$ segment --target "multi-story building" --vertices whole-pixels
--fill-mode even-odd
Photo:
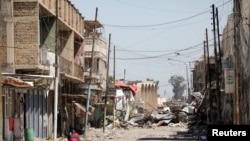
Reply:
[[[0,131],[4,139],[8,140],[12,139],[20,139],[25,137],[26,131],[32,130],[35,138],[51,138],[57,133],[61,135],[67,132],[70,126],[80,129],[83,128],[85,115],[85,105],[87,100],[85,88],[86,86],[84,72],[89,67],[87,63],[89,51],[88,43],[90,43],[91,36],[91,32],[84,32],[90,30],[93,23],[84,20],[84,18],[69,0],[13,0],[9,1],[0,1],[0,54],[2,65],[3,84],[2,103],[3,123]],[[106,59],[105,44],[101,38],[100,33],[97,33],[96,46],[103,46],[94,51],[94,58],[98,64],[94,70],[93,74],[94,82],[93,87],[100,91],[104,91],[105,87],[106,71]],[[83,45],[86,43],[86,51]],[[98,22],[96,28],[100,27]]]
[[[89,83],[87,81],[91,72],[91,79],[92,77],[91,84],[92,89],[91,93],[98,95],[103,95],[104,92],[106,88],[107,67],[107,45],[105,40],[102,35],[102,31],[97,30],[103,27],[98,21],[85,20],[85,25],[84,46],[84,64],[85,68],[84,71],[85,84]],[[87,89],[85,86],[85,90],[87,94]],[[83,85],[86,86],[88,86],[87,85]],[[92,54],[93,51],[93,56]]]

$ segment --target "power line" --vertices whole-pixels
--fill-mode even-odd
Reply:
[[[177,20],[164,23],[157,24],[151,25],[147,25],[135,26],[131,26],[119,25],[115,25],[103,24],[104,26],[115,27],[120,27],[118,28],[123,27],[137,28],[140,27],[152,27],[166,25],[175,23],[191,19],[198,16],[202,15],[210,11],[208,10],[206,11],[205,11],[195,15],[181,19]]]
[[[200,51],[198,50],[202,51],[203,49],[204,48],[199,48],[203,46],[203,43],[200,43],[183,49],[177,50],[171,50],[173,51],[167,50],[157,50],[159,51],[154,50],[148,51],[132,50],[120,49],[116,49],[120,51],[125,51],[129,52],[136,53],[138,54],[138,52],[167,52],[169,53],[154,56],[150,56],[139,54],[139,55],[143,56],[145,57],[141,57],[127,58],[129,57],[123,58],[117,58],[115,59],[122,60],[133,60],[148,59],[160,58],[165,57],[172,54],[176,54],[176,52],[180,53],[181,52],[188,51],[192,51],[190,52],[184,54],[193,54],[195,52]],[[208,40],[211,41],[213,41],[213,39]],[[232,31],[230,30],[231,31],[226,31],[228,32]],[[193,51],[190,50],[194,49]]]
[[[136,28],[140,27],[138,28],[145,27],[150,27],[161,26],[171,24],[180,22],[192,19],[193,18],[204,14],[210,12],[210,10],[205,10],[207,11],[204,11],[194,15],[181,19],[168,22],[164,23],[155,24],[151,25],[139,25],[135,26],[119,25],[103,24],[104,26],[113,27],[117,27],[122,28],[120,27],[127,28]],[[222,2],[224,3],[218,6],[219,7],[223,6],[225,5],[232,1],[233,0],[230,0],[226,2]]]

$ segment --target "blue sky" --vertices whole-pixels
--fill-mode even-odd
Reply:
[[[189,78],[191,82],[191,70],[193,66],[193,62],[199,59],[203,54],[203,42],[205,39],[205,31],[207,27],[209,40],[213,40],[212,23],[212,10],[211,6],[213,3],[217,9],[218,7],[219,19],[219,28],[221,33],[226,23],[228,15],[232,13],[233,1],[227,0],[71,0],[71,1],[86,20],[95,20],[96,7],[98,9],[97,18],[104,26],[103,31],[103,35],[108,44],[109,34],[111,35],[110,75],[113,75],[114,66],[113,53],[115,47],[115,70],[117,79],[125,77],[126,80],[145,80],[148,78],[159,82],[159,86],[158,93],[163,96],[173,96],[172,87],[168,82],[171,76],[176,74],[182,76],[187,80],[187,70]],[[213,52],[213,48],[210,48],[211,52]],[[185,68],[188,64],[188,69]]]

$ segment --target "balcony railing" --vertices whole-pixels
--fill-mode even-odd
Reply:
[[[84,79],[83,74],[83,67],[80,66],[76,64],[74,64],[74,76],[78,78],[83,80]]]
[[[97,51],[94,51],[93,57],[96,58],[103,58],[101,59],[106,60],[106,56],[101,52]],[[92,53],[91,51],[85,51],[85,56],[86,58],[90,58]]]
[[[72,61],[69,61],[61,57],[60,58],[59,62],[60,66],[60,72],[62,73],[66,73],[64,74],[70,75],[77,78],[81,80],[83,80],[83,68],[80,66],[71,62]]]
[[[61,57],[60,58],[59,60],[60,72],[62,72],[69,75],[73,75],[72,70],[73,67],[72,62],[65,59]]]

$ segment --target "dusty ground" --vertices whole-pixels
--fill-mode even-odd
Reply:
[[[91,128],[86,132],[88,133],[86,137],[82,138],[81,141],[131,141],[146,140],[150,140],[154,138],[154,140],[163,140],[163,138],[184,138],[183,133],[187,134],[188,130],[187,125],[183,124],[176,124],[172,126],[161,126],[153,128],[144,128],[134,127],[127,129],[119,128],[107,129],[106,128],[104,133],[102,128],[98,129]],[[185,137],[190,139],[190,135],[189,137]]]

